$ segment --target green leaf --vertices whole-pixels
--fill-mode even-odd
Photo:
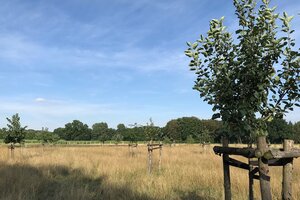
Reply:
[[[198,44],[199,43],[195,42],[192,44],[192,48],[195,49],[197,48]]]
[[[291,16],[286,19],[288,20],[286,21],[291,22],[294,17],[295,16]]]
[[[273,116],[271,116],[267,118],[267,121],[270,122],[273,120]]]
[[[213,120],[221,117],[220,113],[215,113],[214,115],[213,113],[212,120]]]

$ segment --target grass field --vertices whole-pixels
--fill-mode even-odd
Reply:
[[[158,173],[158,152],[154,152],[154,174],[148,175],[147,171],[147,151],[146,146],[139,146],[135,151],[135,156],[130,156],[128,147],[122,146],[63,147],[31,147],[15,149],[14,159],[9,159],[7,146],[0,147],[0,199],[11,200],[43,199],[84,200],[95,199],[158,200],[180,199],[185,200],[199,199],[218,200],[223,198],[223,178],[221,157],[213,154],[212,146],[205,150],[200,145],[179,145],[174,147],[163,147],[162,171]],[[248,181],[247,172],[240,169],[231,168],[233,199],[242,200],[247,198]],[[281,199],[281,167],[271,168],[271,183],[273,199]],[[300,199],[300,159],[295,159],[294,182],[293,189],[294,199]],[[259,199],[259,184],[255,181],[255,196]]]

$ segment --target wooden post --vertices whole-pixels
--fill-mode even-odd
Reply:
[[[254,200],[254,193],[253,189],[254,181],[253,177],[252,172],[254,168],[252,164],[250,164],[252,159],[250,158],[248,159],[249,169],[249,173],[248,171],[249,175],[248,173],[249,177],[249,200]]]
[[[268,175],[269,173],[268,160],[263,157],[261,157],[258,159],[259,169],[259,176],[260,184],[261,196],[262,200],[270,200],[272,199],[270,183],[270,176]],[[268,147],[265,136],[259,136],[257,142],[257,146],[258,150],[262,153],[262,155],[267,151]]]
[[[282,190],[282,199],[285,200],[291,200],[292,198],[292,177],[293,165],[293,161],[289,162],[283,166],[283,173]],[[283,150],[285,151],[289,151],[293,149],[294,141],[292,140],[284,140],[283,146]]]
[[[161,167],[162,157],[162,145],[160,141],[159,148],[159,171],[161,171]]]
[[[249,185],[249,200],[254,200],[254,193],[253,188],[254,182],[253,175],[252,173],[254,168],[252,164],[251,165],[251,161],[254,159],[248,158],[249,172],[248,171]],[[249,144],[248,147],[251,148],[252,148],[252,144]]]
[[[229,159],[229,155],[227,154],[223,154],[223,164],[224,180],[224,188],[225,200],[231,200],[231,191],[230,174],[230,165],[228,163]],[[228,147],[229,143],[228,138],[224,137],[222,139],[222,143],[223,147]]]
[[[132,151],[131,144],[128,144],[129,154],[131,157],[132,155]]]
[[[13,143],[11,143],[9,147],[10,151],[10,158],[13,159],[14,159],[14,148],[15,148]]]
[[[150,175],[152,171],[152,153],[153,149],[152,148],[152,141],[150,141],[150,143],[148,145],[148,171]]]

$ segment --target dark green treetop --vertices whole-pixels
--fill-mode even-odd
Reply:
[[[7,126],[8,128],[6,132],[6,134],[4,138],[4,142],[7,144],[8,143],[16,144],[14,143],[21,143],[24,141],[25,137],[25,131],[27,127],[28,126],[22,127],[20,122],[20,118],[17,112],[15,115],[13,115],[11,119],[7,118],[6,118],[8,122]]]
[[[67,140],[90,140],[91,138],[91,131],[88,126],[89,125],[85,124],[78,120],[74,120],[70,123],[65,124],[65,128],[62,130],[64,133],[66,141]]]

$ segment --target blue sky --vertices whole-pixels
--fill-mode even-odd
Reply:
[[[0,127],[4,127],[7,123],[5,118],[17,113],[21,114],[22,124],[37,129],[47,126],[51,130],[73,120],[78,119],[91,126],[93,123],[105,121],[111,127],[115,127],[119,123],[130,124],[135,123],[146,124],[151,116],[155,124],[162,126],[171,119],[186,116],[195,116],[208,119],[212,114],[211,107],[201,100],[198,93],[192,90],[195,77],[188,67],[189,60],[183,53],[186,48],[185,41],[195,41],[199,35],[207,32],[210,19],[225,16],[225,23],[231,31],[237,24],[234,14],[234,8],[231,0],[87,0],[0,0],[0,91]],[[300,0],[277,0],[272,3],[278,5],[278,12],[286,11],[291,15],[295,15],[300,12]],[[300,36],[300,15],[293,20],[293,27],[299,31],[295,34],[299,48]],[[300,121],[299,109],[292,113],[287,115],[287,120]]]

